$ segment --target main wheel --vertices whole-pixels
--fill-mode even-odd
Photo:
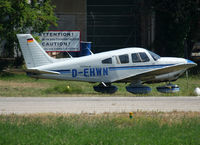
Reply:
[[[136,94],[145,94],[150,93],[152,89],[150,87],[142,85],[136,86],[132,86],[128,85],[130,86],[126,86],[126,90],[131,93]]]
[[[93,87],[93,89],[97,92],[108,94],[112,94],[116,92],[118,89],[116,86],[112,85],[105,86],[101,84],[98,85]]]

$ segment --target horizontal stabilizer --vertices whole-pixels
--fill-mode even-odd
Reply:
[[[54,74],[59,75],[60,73],[59,72],[51,71],[47,70],[49,71],[45,70],[31,69],[26,69],[25,72],[33,73],[40,74]]]
[[[5,71],[3,72],[16,73],[26,73],[24,72],[39,74],[54,74],[59,75],[60,73],[59,72],[51,71],[47,70],[49,71],[45,70],[31,69],[7,69],[2,71]]]

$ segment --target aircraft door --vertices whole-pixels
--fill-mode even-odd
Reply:
[[[112,80],[115,80],[120,77],[118,70],[117,72],[117,67],[119,67],[120,63],[120,61],[118,57],[119,56],[114,55],[113,57],[112,55],[112,59],[113,63],[111,69],[110,67],[111,76]]]

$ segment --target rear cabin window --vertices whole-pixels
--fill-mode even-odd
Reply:
[[[108,58],[103,60],[102,59],[102,64],[112,64],[112,58]]]
[[[128,54],[124,54],[126,55],[120,55],[119,57],[121,64],[128,63],[129,63],[129,58]]]
[[[150,60],[146,53],[142,52],[143,53],[139,53],[141,58],[142,62],[146,62],[150,61]]]
[[[138,53],[134,53],[130,56],[132,56],[132,62],[134,63],[141,62],[141,60]]]

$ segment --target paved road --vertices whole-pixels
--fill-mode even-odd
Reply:
[[[141,111],[161,111],[165,112],[176,111],[200,111],[200,97],[58,97],[49,97],[44,98],[40,97],[0,97],[0,114],[5,114],[14,113],[18,114],[31,113],[85,113],[93,113],[116,112],[120,112]]]

